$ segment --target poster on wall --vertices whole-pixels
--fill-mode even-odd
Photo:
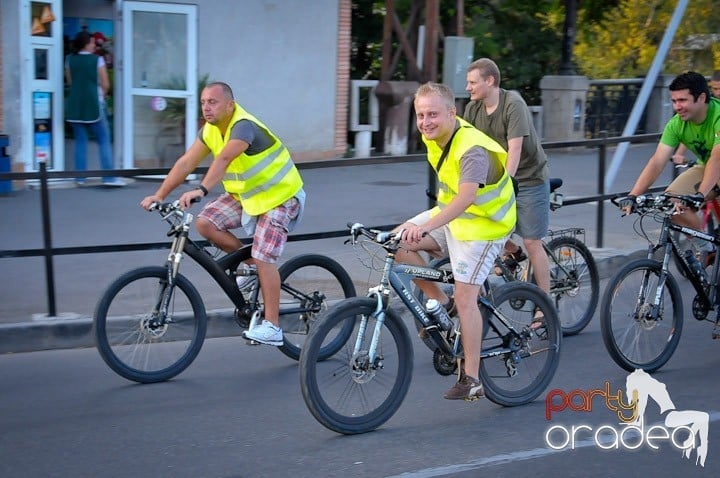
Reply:
[[[49,92],[33,92],[33,114],[34,168],[39,170],[39,163],[43,162],[47,164],[47,169],[52,169],[52,121],[51,102],[52,94]]]

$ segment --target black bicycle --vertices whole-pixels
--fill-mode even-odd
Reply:
[[[139,267],[122,275],[109,286],[100,299],[94,315],[94,329],[97,348],[103,359],[113,371],[130,380],[143,383],[165,381],[179,374],[191,364],[201,349],[207,330],[207,315],[202,298],[189,279],[178,272],[181,261],[186,255],[197,262],[223,290],[234,306],[234,317],[240,328],[249,328],[260,322],[263,315],[262,291],[256,279],[255,286],[240,290],[236,282],[238,266],[250,258],[251,244],[229,254],[212,256],[210,248],[188,238],[193,215],[181,209],[176,201],[171,203],[156,203],[150,209],[158,212],[171,226],[168,235],[173,238],[165,266]],[[292,258],[280,266],[281,289],[280,304],[280,325],[283,330],[283,345],[278,348],[290,358],[297,360],[306,337],[319,314],[341,300],[356,296],[353,280],[340,264],[324,255],[304,254]],[[346,341],[352,331],[352,323],[337,331],[336,341],[327,344],[318,354],[321,358],[333,355]]]
[[[404,400],[412,378],[413,354],[411,337],[400,315],[389,306],[391,291],[395,291],[405,307],[422,326],[422,332],[435,342],[434,363],[454,371],[458,360],[463,357],[460,326],[437,321],[427,310],[413,290],[411,283],[414,278],[450,284],[454,281],[452,271],[395,263],[395,255],[399,248],[401,233],[385,232],[366,228],[359,224],[350,224],[351,241],[356,244],[360,235],[386,251],[380,284],[370,289],[367,296],[347,299],[334,305],[316,321],[301,352],[299,366],[302,395],[313,416],[327,428],[343,434],[363,433],[377,428],[393,416]],[[522,282],[512,282],[493,289],[492,298],[478,297],[484,324],[480,376],[488,399],[503,406],[515,406],[532,402],[548,385],[557,369],[562,334],[555,309],[548,296],[535,285]],[[349,323],[353,329],[352,334],[335,355],[328,357],[323,352],[329,345],[337,343],[337,328],[345,329]],[[546,326],[532,331],[530,325],[537,307],[545,314]]]
[[[692,305],[693,316],[698,320],[714,322],[713,338],[720,338],[717,312],[720,302],[718,285],[719,261],[716,257],[709,276],[694,256],[693,251],[683,252],[673,230],[713,243],[720,248],[720,237],[672,223],[670,218],[677,213],[676,203],[680,202],[687,207],[701,208],[695,196],[664,194],[638,196],[635,200],[633,211],[640,216],[635,224],[635,231],[649,242],[647,258],[632,261],[617,271],[609,281],[602,298],[600,321],[603,340],[610,355],[617,364],[628,371],[642,369],[649,373],[658,370],[671,358],[679,343],[683,326],[683,308],[681,292],[677,282],[669,268],[670,261],[674,256],[676,265],[689,280],[696,292]],[[662,223],[658,241],[650,240],[643,224],[646,219]],[[627,196],[611,200],[618,206]],[[710,310],[715,310],[715,318],[709,318]]]

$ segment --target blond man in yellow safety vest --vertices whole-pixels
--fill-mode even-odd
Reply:
[[[455,281],[454,297],[450,298],[433,282],[418,282],[426,297],[433,298],[444,304],[448,312],[457,314],[461,323],[464,365],[460,367],[458,382],[443,396],[447,399],[474,399],[485,395],[479,377],[482,334],[482,317],[476,301],[481,287],[516,223],[515,196],[511,179],[505,167],[507,155],[504,149],[491,138],[457,116],[454,95],[448,86],[436,83],[426,83],[417,90],[414,101],[417,127],[427,148],[428,161],[437,174],[439,186],[437,207],[419,214],[397,228],[404,229],[403,236],[405,250],[397,255],[398,261],[418,265],[425,264],[418,251],[425,251],[436,257],[449,256]]]

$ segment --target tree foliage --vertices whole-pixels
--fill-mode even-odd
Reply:
[[[667,0],[621,0],[616,8],[606,10],[605,14],[594,22],[580,26],[574,53],[579,72],[593,79],[606,78],[625,78],[645,75],[650,67],[678,2]],[[720,29],[720,15],[717,10],[716,0],[694,0],[689,2],[664,64],[664,73],[674,74],[691,69],[708,74],[719,67],[720,47],[718,43],[701,48],[703,42],[692,42],[692,35],[718,33]]]
[[[539,104],[539,84],[542,76],[560,74],[563,32],[565,19],[565,0],[465,0],[464,35],[474,39],[474,58],[488,57],[497,62],[502,72],[502,87],[519,90],[530,104]],[[573,58],[577,73],[596,79],[637,77],[647,74],[678,0],[578,0],[578,13]],[[720,69],[720,41],[702,48],[691,47],[692,35],[720,34],[720,15],[715,0],[691,0],[688,6],[664,65],[664,72],[671,75],[690,68],[708,74],[714,69]],[[352,0],[352,32],[351,75],[353,79],[379,79],[382,56],[383,23],[386,12],[384,0]],[[444,35],[455,35],[455,16],[456,0],[440,0],[441,29]],[[400,22],[407,22],[413,3],[424,6],[424,0],[394,0]],[[407,62],[403,55],[393,75],[394,80],[407,79]],[[409,42],[414,45],[417,40],[416,32],[408,32]],[[442,68],[442,43],[438,52],[438,68]],[[400,48],[395,35],[393,52]]]

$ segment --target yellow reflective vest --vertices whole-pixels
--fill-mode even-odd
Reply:
[[[224,138],[219,128],[208,123],[203,127],[202,138],[214,156],[218,155],[230,139],[232,127],[240,120],[249,120],[267,132],[274,141],[273,145],[264,151],[254,155],[242,154],[237,157],[229,164],[222,182],[225,190],[240,201],[245,212],[252,216],[258,216],[281,204],[296,195],[303,185],[300,175],[292,160],[289,152],[279,139],[259,120],[235,103],[235,110]]]
[[[451,232],[456,239],[465,241],[480,240],[494,240],[503,238],[512,232],[516,223],[516,206],[512,181],[505,168],[507,153],[497,142],[462,119],[458,117],[460,126],[451,140],[448,153],[438,172],[437,165],[444,151],[433,141],[423,140],[428,150],[428,160],[438,174],[439,185],[438,206],[431,211],[434,216],[458,194],[461,170],[460,160],[464,153],[474,146],[481,146],[487,150],[490,161],[498,161],[503,167],[503,175],[497,183],[486,185],[478,189],[475,202],[466,209],[463,213],[448,224]]]

